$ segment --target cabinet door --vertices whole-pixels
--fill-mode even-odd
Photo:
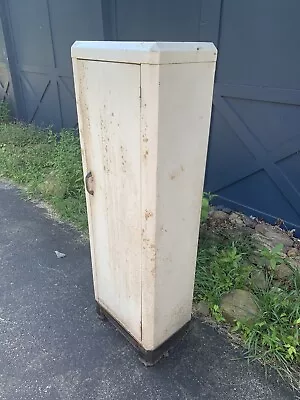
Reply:
[[[135,64],[111,63],[95,61],[77,60],[73,62],[76,87],[76,93],[84,172],[85,176],[90,171],[93,177],[88,180],[94,191],[94,195],[86,194],[87,201],[95,294],[96,300],[103,306],[139,341],[141,340],[141,264],[140,151],[140,66]]]

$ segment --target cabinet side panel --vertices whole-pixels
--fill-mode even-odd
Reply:
[[[157,187],[156,244],[155,323],[155,345],[158,346],[190,320],[191,316],[193,290],[202,194],[209,132],[215,63],[209,63],[191,64],[165,65],[160,66],[158,134]]]

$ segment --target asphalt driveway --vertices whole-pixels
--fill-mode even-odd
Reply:
[[[138,360],[136,353],[121,335],[107,322],[100,321],[95,311],[89,250],[88,245],[82,241],[79,234],[66,225],[57,222],[48,217],[46,211],[23,199],[15,188],[6,183],[0,183],[0,399],[11,400],[55,400],[109,400],[130,400],[209,399],[277,400],[297,398],[275,375],[266,379],[263,369],[255,363],[249,365],[242,357],[242,353],[231,346],[224,337],[209,326],[197,321],[192,330],[170,356],[152,368],[146,368]],[[58,259],[55,254],[55,250],[65,253],[67,257]]]

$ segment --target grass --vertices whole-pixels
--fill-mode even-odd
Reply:
[[[223,294],[227,293],[234,288],[239,289],[245,287],[246,283],[249,279],[250,269],[249,265],[243,261],[251,251],[250,243],[246,243],[246,237],[227,238],[226,232],[219,232],[218,235],[212,234],[202,234],[197,259],[197,265],[195,281],[194,297],[196,301],[202,299],[206,300],[211,306],[219,303]]]
[[[65,130],[59,133],[59,137],[49,129],[44,130],[31,125],[26,125],[19,123],[8,122],[6,117],[7,113],[2,111],[3,105],[0,109],[0,177],[11,180],[23,187],[29,197],[46,201],[61,219],[69,222],[85,233],[87,232],[87,219],[82,174],[80,145],[78,136],[72,131]]]
[[[219,323],[223,323],[224,319],[220,310],[220,302],[223,295],[234,289],[248,288],[255,295],[260,311],[255,321],[250,324],[237,320],[231,330],[239,335],[247,349],[247,353],[250,358],[259,358],[266,365],[275,366],[281,375],[288,377],[293,386],[299,388],[300,364],[299,330],[300,326],[300,273],[295,271],[288,281],[280,282],[276,287],[272,284],[276,269],[280,263],[287,262],[282,256],[280,248],[271,250],[263,249],[257,250],[257,245],[247,233],[221,226],[209,226],[206,222],[208,216],[210,195],[205,195],[202,207],[202,224],[197,261],[194,296],[194,301],[205,300],[210,308],[212,317]],[[5,103],[0,104],[0,177],[10,180],[20,185],[29,197],[47,202],[61,219],[73,224],[83,233],[87,233],[87,219],[82,174],[80,145],[78,136],[72,131],[65,130],[56,135],[49,129],[41,129],[34,126],[10,121],[9,112]],[[250,275],[254,268],[262,269],[270,281],[269,289],[259,290],[251,284]],[[252,260],[254,255],[258,261],[255,267]]]
[[[236,320],[234,326],[230,327],[231,332],[239,335],[247,350],[248,357],[261,360],[265,366],[272,366],[284,377],[288,379],[294,389],[299,390],[300,364],[300,346],[299,342],[300,320],[300,272],[295,269],[292,275],[287,280],[274,284],[275,271],[281,263],[289,263],[281,252],[283,246],[270,250],[265,248],[259,249],[253,239],[247,234],[223,226],[215,227],[202,225],[197,261],[194,296],[195,302],[203,300],[208,304],[213,318],[219,323],[226,322],[221,313],[220,304],[222,296],[234,289],[245,289],[250,291],[254,294],[260,311],[255,320],[250,323]],[[268,289],[262,290],[252,285],[251,278],[251,272],[258,269],[264,271],[270,283]],[[257,265],[254,265],[251,261],[255,253]]]
[[[0,122],[3,123],[7,123],[11,122],[11,115],[10,110],[8,105],[9,104],[4,101],[0,102]]]

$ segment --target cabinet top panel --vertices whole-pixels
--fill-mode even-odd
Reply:
[[[181,64],[192,63],[215,62],[217,57],[217,50],[213,43],[199,42],[134,42],[112,41],[77,41],[72,45],[71,52],[72,58],[84,59],[88,60],[107,61],[124,63],[145,64]]]

